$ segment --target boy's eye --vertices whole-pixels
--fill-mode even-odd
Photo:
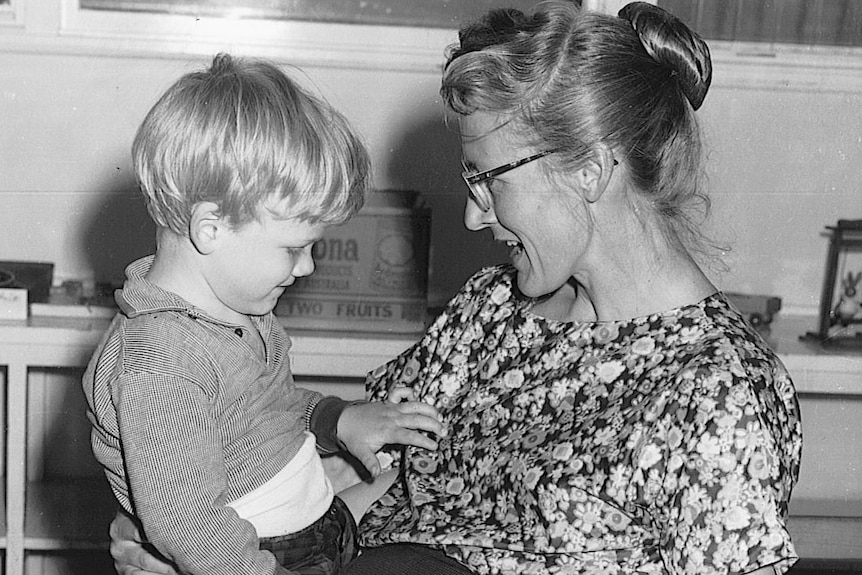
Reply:
[[[314,242],[303,246],[292,246],[284,248],[290,253],[293,254],[301,254],[305,252],[309,251],[313,248]]]

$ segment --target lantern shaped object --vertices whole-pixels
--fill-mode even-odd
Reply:
[[[809,332],[802,336],[803,340],[815,342],[826,347],[839,347],[862,348],[862,334],[856,327],[862,323],[862,220],[839,220],[835,226],[826,226],[831,234],[824,281],[820,300],[818,332]]]

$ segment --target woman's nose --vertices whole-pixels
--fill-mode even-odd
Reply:
[[[484,212],[472,199],[468,198],[466,204],[464,214],[464,223],[466,228],[472,231],[478,231],[487,227],[495,221],[495,216],[493,206],[488,210]]]

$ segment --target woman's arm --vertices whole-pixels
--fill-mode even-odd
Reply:
[[[156,557],[146,546],[140,531],[132,518],[120,508],[110,525],[110,553],[114,561],[114,567],[119,575],[178,575],[177,571],[169,564]]]
[[[371,505],[378,499],[383,496],[396,479],[398,475],[398,469],[391,469],[369,480],[358,483],[338,493],[338,497],[342,499],[350,510],[357,524],[359,523],[362,517]]]
[[[177,571],[169,564],[157,557],[143,539],[142,535],[133,519],[120,508],[110,524],[110,552],[118,575],[178,575]],[[370,505],[386,492],[398,476],[396,468],[371,479],[362,480],[356,470],[356,465],[338,455],[323,458],[324,468],[339,496],[349,508],[357,524]]]
[[[132,518],[119,509],[110,526],[110,552],[118,575],[178,575],[177,571],[169,564],[156,557],[147,547],[140,532]],[[367,481],[360,481],[337,494],[345,502],[358,524],[362,516],[371,504],[386,492],[397,477],[398,469],[393,469]]]
[[[665,479],[672,486],[660,500],[669,517],[662,538],[668,542],[663,552],[666,561],[673,562],[676,569],[684,570],[691,565],[705,565],[715,570],[772,575],[786,571],[797,556],[786,526],[786,505],[798,472],[798,426],[793,414],[783,411],[781,400],[775,397],[778,384],[768,379],[770,371],[750,369],[741,361],[732,364],[734,356],[717,348],[700,357],[678,376],[677,395],[665,405],[656,428],[662,431],[653,435],[654,448],[668,453],[667,461],[676,460],[672,476]],[[674,439],[665,443],[662,437]]]

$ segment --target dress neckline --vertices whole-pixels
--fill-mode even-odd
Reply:
[[[723,292],[718,290],[696,302],[683,305],[665,310],[631,318],[612,320],[559,320],[546,317],[537,313],[533,309],[538,301],[538,298],[524,298],[513,293],[513,297],[516,301],[516,312],[524,317],[545,323],[547,325],[568,326],[573,328],[598,327],[613,325],[623,325],[631,323],[642,323],[660,317],[677,316],[686,315],[686,312],[694,309],[703,310],[710,302],[715,301],[726,302]]]

